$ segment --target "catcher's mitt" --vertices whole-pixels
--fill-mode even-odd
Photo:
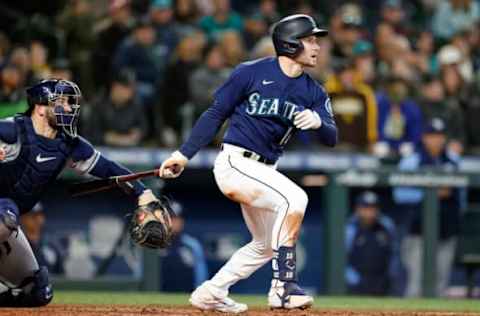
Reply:
[[[132,240],[139,245],[150,248],[166,248],[170,243],[172,239],[172,223],[171,219],[174,214],[167,199],[163,199],[160,201],[155,201],[143,206],[139,206],[133,213],[130,223],[129,230]]]

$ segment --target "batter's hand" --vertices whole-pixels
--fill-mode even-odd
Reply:
[[[2,147],[0,147],[0,161],[2,161],[6,159],[6,150]]]
[[[299,129],[303,130],[316,129],[320,128],[320,127],[322,123],[321,119],[317,112],[309,109],[306,109],[296,114],[294,120],[294,125]]]
[[[168,159],[163,162],[160,168],[159,173],[159,177],[164,178],[175,178],[179,176],[183,171],[188,162],[188,158],[183,155],[180,151],[175,151]]]

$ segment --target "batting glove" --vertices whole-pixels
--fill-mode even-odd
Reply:
[[[175,178],[179,176],[183,171],[188,162],[188,158],[183,155],[180,151],[175,151],[168,159],[163,162],[160,168],[159,173],[159,177],[164,178]]]
[[[320,128],[320,127],[322,123],[321,119],[318,113],[309,109],[306,109],[296,114],[294,120],[294,125],[299,129],[303,130],[316,129]]]

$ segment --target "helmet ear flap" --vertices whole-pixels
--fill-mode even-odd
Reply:
[[[298,43],[287,42],[283,42],[282,44],[284,47],[285,52],[288,52],[288,56],[293,57],[295,57],[299,55],[303,49],[303,45],[300,40]]]

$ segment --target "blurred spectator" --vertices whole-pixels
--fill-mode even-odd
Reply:
[[[415,59],[415,55],[412,50],[408,38],[404,35],[397,33],[391,24],[383,23],[377,27],[377,30],[375,36],[375,43],[377,50],[378,59],[377,76],[379,82],[387,80],[390,77],[398,77],[410,82],[412,82],[418,79],[413,62]]]
[[[445,45],[439,49],[438,54],[438,59],[441,66],[452,66],[456,67],[464,82],[469,83],[473,81],[474,74],[473,73],[473,65],[470,54],[470,48],[469,44],[464,36],[459,34],[453,37],[451,44]]]
[[[213,0],[214,6],[214,11],[212,15],[204,16],[200,21],[200,26],[204,31],[210,40],[217,40],[224,31],[232,31],[243,32],[243,18],[237,13],[231,9],[230,4],[230,0]]]
[[[112,79],[110,94],[101,99],[96,106],[97,111],[92,117],[98,130],[96,139],[100,138],[99,142],[110,146],[138,146],[146,134],[147,128],[147,124],[145,114],[145,109],[142,105],[138,103],[134,97],[135,85],[135,77],[133,72],[127,69],[123,69]]]
[[[17,113],[24,112],[28,107],[24,87],[24,78],[23,74],[18,67],[8,63],[0,72],[0,118],[4,118],[13,116]]]
[[[333,49],[332,53],[334,58],[333,63],[340,62],[346,59],[351,58],[353,54],[353,48],[355,44],[362,36],[362,29],[364,20],[362,8],[356,4],[350,3],[346,3],[340,7],[331,19],[329,36],[333,39]]]
[[[258,12],[255,13],[245,19],[245,31],[243,35],[247,49],[251,49],[260,39],[268,34],[268,27],[267,23]]]
[[[353,55],[353,59],[354,67],[357,73],[355,74],[359,77],[358,79],[366,84],[370,85],[374,84],[375,80],[376,71],[375,67],[375,63],[372,44],[368,41],[363,40],[359,40],[354,46],[352,51]]]
[[[156,120],[157,128],[161,127],[157,132],[162,143],[167,146],[172,146],[177,142],[183,128],[182,123],[181,111],[186,104],[191,100],[190,91],[190,77],[202,60],[202,52],[205,45],[205,41],[202,32],[196,32],[182,39],[176,49],[174,56],[174,60],[167,68],[165,74],[166,79],[157,91],[158,98],[159,102],[156,106]]]
[[[439,70],[439,64],[437,56],[434,53],[434,41],[432,33],[429,31],[423,30],[419,32],[419,33],[415,42],[415,54],[413,62],[420,73],[425,74],[438,74]]]
[[[59,27],[63,31],[66,45],[67,56],[70,62],[75,81],[81,87],[83,96],[87,99],[91,97],[94,91],[94,84],[92,56],[93,48],[95,44],[95,35],[94,31],[95,21],[95,15],[88,0],[72,0],[70,5],[65,6],[65,10],[58,18]]]
[[[172,6],[172,0],[153,0],[149,12],[153,27],[155,31],[155,48],[154,52],[157,64],[158,71],[163,71],[170,60],[172,54],[179,41],[180,34],[174,19],[174,12]]]
[[[99,31],[95,45],[94,50],[95,80],[97,88],[105,88],[110,86],[112,70],[112,57],[121,43],[128,35],[131,31],[135,22],[131,12],[130,4],[130,0],[109,0],[108,16],[109,20],[107,24]]]
[[[428,75],[423,78],[421,89],[421,97],[417,104],[419,104],[423,114],[424,120],[429,121],[436,117],[440,118],[446,123],[446,129],[445,133],[449,144],[449,148],[459,154],[463,152],[465,141],[465,125],[463,112],[457,103],[446,101],[444,88],[439,77]]]
[[[11,43],[7,35],[2,31],[0,31],[0,66],[1,66],[6,62],[10,48]]]
[[[176,0],[174,7],[174,13],[176,24],[177,31],[180,37],[184,37],[193,32],[198,28],[198,22],[200,14],[195,0]]]
[[[26,236],[36,258],[38,262],[39,266],[46,266],[49,272],[55,274],[64,274],[64,266],[65,254],[60,244],[55,243],[54,241],[49,239],[43,234],[43,230],[46,220],[43,204],[39,201],[31,211],[21,216],[20,220],[22,229]]]
[[[407,28],[409,27],[408,22],[407,14],[401,0],[384,0],[381,9],[381,24],[387,24],[391,26],[397,34],[408,35],[409,31]]]
[[[159,59],[160,56],[156,55],[155,38],[155,31],[150,21],[145,19],[136,22],[132,35],[127,38],[118,48],[115,54],[113,62],[113,70],[115,73],[126,68],[133,70],[136,78],[136,92],[141,104],[148,107],[152,105],[156,85],[161,77],[160,69],[165,61]]]
[[[437,6],[432,20],[432,29],[435,36],[436,37],[442,40],[447,40],[455,34],[460,31],[472,28],[480,19],[480,10],[479,3],[474,0],[447,0],[443,1],[440,1]]]
[[[48,63],[48,51],[46,47],[42,43],[38,41],[34,41],[30,43],[30,51],[32,79],[35,82],[45,78],[51,77],[51,71],[50,67]]]
[[[335,115],[337,127],[342,136],[340,142],[337,146],[350,150],[365,150],[377,142],[377,106],[375,96],[372,88],[363,82],[357,74],[356,70],[352,62],[345,61],[342,65],[337,65],[336,73],[327,79],[325,87],[330,97],[333,111]]]
[[[183,215],[183,208],[181,204],[172,200],[172,208],[176,216],[172,220],[172,227],[174,238],[171,245],[162,252],[161,270],[161,290],[167,292],[189,292],[196,288],[208,278],[208,272],[204,249],[198,240],[184,231],[184,227],[185,221]]]
[[[378,197],[373,191],[367,191],[362,193],[357,198],[355,204],[355,212],[347,222],[346,233],[347,264],[346,279],[349,294],[358,295],[371,295],[384,296],[390,294],[395,282],[395,270],[399,263],[399,255],[398,240],[392,220],[380,212]]]
[[[51,66],[51,77],[53,78],[57,78],[71,81],[73,77],[72,72],[70,68],[70,65],[67,59],[60,58],[55,60],[54,60]]]
[[[258,6],[258,13],[266,23],[269,27],[273,24],[280,19],[280,15],[278,11],[277,4],[278,3],[274,0],[260,0],[260,2]]]
[[[29,50],[23,46],[17,46],[12,49],[9,58],[8,63],[18,68],[21,78],[23,79],[24,84],[33,84],[32,78],[31,65],[31,58]]]
[[[209,0],[195,0],[195,2],[199,10],[200,15],[203,16],[207,16],[213,14],[214,10],[214,5],[213,1]]]
[[[424,196],[423,190],[418,188],[398,187],[393,190],[394,199],[404,211],[403,215],[408,235],[402,243],[402,256],[407,269],[408,280],[406,296],[420,296],[421,289],[422,246],[423,242],[421,225],[422,203]],[[448,285],[454,256],[456,241],[459,230],[460,216],[463,202],[461,190],[449,187],[439,187],[438,194],[440,211],[439,216],[439,239],[437,253],[437,288],[436,295],[443,296]],[[414,171],[422,168],[435,167],[447,170],[454,170],[458,168],[459,156],[449,151],[446,146],[445,123],[441,118],[433,118],[425,124],[422,137],[422,146],[413,154],[405,157],[400,161],[399,169],[405,171]]]
[[[422,126],[422,117],[421,110],[415,102],[410,100],[409,86],[403,79],[395,78],[391,78],[388,82],[386,88],[386,92],[381,92],[377,94],[378,113],[378,130],[379,140],[374,149],[375,154],[382,157],[411,154],[416,146],[420,141]]]
[[[272,0],[260,0],[257,6],[253,7],[250,11],[252,12],[245,18],[245,30],[243,34],[246,46],[249,50],[253,48],[258,41],[264,37],[269,37],[269,28],[272,24],[280,19],[280,15],[277,11],[277,5],[276,1]]]
[[[245,60],[246,52],[244,46],[243,40],[239,33],[235,31],[225,31],[220,35],[219,42],[221,46],[225,56],[226,60],[226,65],[233,68],[234,67]]]
[[[203,59],[205,62],[197,69],[193,72],[189,80],[189,84],[191,100],[195,108],[195,120],[202,113],[212,104],[214,91],[219,88],[228,77],[230,73],[230,69],[227,68],[224,54],[222,48],[217,44],[211,44],[204,49]]]
[[[273,43],[270,36],[265,36],[259,40],[251,50],[248,59],[252,60],[267,57],[275,56],[275,51]]]

